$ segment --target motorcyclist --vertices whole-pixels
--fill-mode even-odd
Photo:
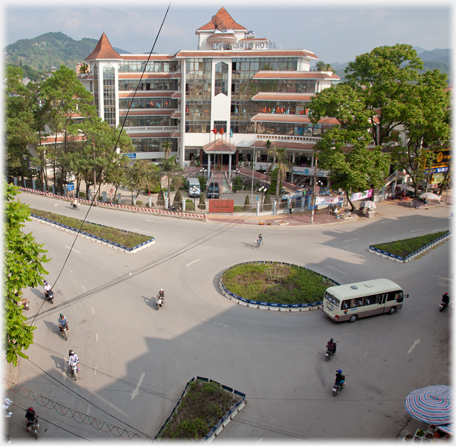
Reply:
[[[73,208],[77,209],[79,207],[79,203],[77,199],[75,198],[72,203]]]
[[[336,376],[335,385],[338,385],[342,387],[344,386],[345,378],[346,377],[342,374],[342,370],[340,369],[339,368],[336,372]]]
[[[46,280],[44,283],[44,291],[45,297],[49,297],[49,294],[52,290],[48,282]]]
[[[73,350],[70,350],[69,353],[69,364],[71,368],[75,363],[78,367],[79,361],[78,357],[76,354]]]
[[[63,331],[65,327],[69,332],[69,327],[67,319],[66,319],[62,313],[61,313],[59,317],[59,327],[62,334]]]
[[[160,299],[164,301],[165,296],[164,291],[164,290],[165,289],[161,288],[157,296],[157,299],[160,300]]]
[[[446,291],[442,297],[442,303],[443,303],[447,306],[448,306],[450,298],[447,292]]]
[[[334,356],[336,352],[336,343],[333,338],[330,338],[328,341],[326,346],[327,350],[331,351]]]
[[[37,416],[35,411],[34,411],[33,407],[29,407],[26,412],[25,416],[27,424],[27,428],[35,422],[36,419],[37,421],[38,416]]]

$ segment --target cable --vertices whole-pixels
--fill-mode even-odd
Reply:
[[[134,99],[139,88],[139,86],[144,75],[147,66],[153,53],[156,43],[160,34],[168,13],[171,4],[169,4],[162,22],[152,47],[140,78],[133,96],[133,100]],[[123,130],[130,111],[131,103],[124,118],[124,119],[115,144],[110,157],[108,165],[104,173],[108,172],[109,168],[112,163],[112,160],[116,152],[116,148]],[[73,248],[80,233],[76,233],[74,240],[72,244],[65,260],[57,277],[54,282],[52,288],[54,288],[60,277],[73,250]],[[91,201],[88,209],[79,229],[81,231],[87,219],[92,207],[94,204],[96,196],[98,195],[101,187],[101,183],[99,182],[98,190]],[[44,304],[45,300],[44,300],[39,309],[37,315],[39,313]],[[100,173],[97,179],[99,179],[101,175],[101,170]],[[32,320],[32,325],[35,319]]]

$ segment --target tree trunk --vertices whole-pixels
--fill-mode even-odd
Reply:
[[[347,200],[349,204],[351,207],[351,212],[354,212],[355,211],[355,207],[351,200],[350,201],[350,196],[349,191],[344,191],[346,192]]]

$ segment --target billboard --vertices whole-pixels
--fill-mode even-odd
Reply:
[[[233,213],[234,211],[234,200],[232,199],[210,199],[209,202],[209,213]]]

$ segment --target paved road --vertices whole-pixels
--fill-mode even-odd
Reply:
[[[304,440],[333,439],[394,439],[411,419],[404,409],[404,399],[411,390],[428,385],[449,383],[449,313],[438,312],[439,297],[450,288],[450,243],[445,243],[418,259],[401,265],[368,253],[368,244],[444,230],[450,226],[451,207],[440,206],[421,211],[385,203],[379,206],[380,217],[337,225],[261,227],[265,242],[261,249],[251,250],[251,244],[258,233],[258,227],[233,223],[217,224],[93,208],[88,220],[152,235],[156,238],[156,244],[134,255],[127,255],[79,238],[55,287],[55,306],[43,302],[40,290],[30,290],[31,307],[29,315],[37,327],[34,344],[28,351],[30,361],[22,360],[17,379],[19,384],[66,406],[117,426],[153,437],[169,414],[188,380],[197,375],[211,378],[247,394],[248,405],[220,435],[223,440],[246,439]],[[280,313],[250,309],[235,304],[223,297],[217,287],[220,274],[233,264],[257,259],[284,261],[302,265],[344,283],[387,276],[398,283],[411,295],[399,313],[360,320],[353,324],[335,324],[318,311],[307,313]],[[109,439],[110,435],[34,404],[44,420],[40,429],[43,438],[74,438]],[[45,243],[52,261],[46,265],[51,283],[55,280],[74,240],[71,235],[31,221],[25,225],[40,243]],[[23,193],[20,198],[33,207],[76,216],[67,203]],[[81,357],[81,377],[76,383],[70,379],[65,361],[71,346]],[[348,387],[335,399],[331,392],[335,370],[340,367],[347,376]],[[71,322],[70,341],[66,342],[58,336],[57,318],[62,310]],[[22,428],[23,413],[16,409],[10,424],[13,437],[28,437]],[[328,363],[324,361],[324,346],[330,336],[340,341],[336,357]],[[158,312],[154,308],[154,297],[160,287],[166,288],[166,306]],[[11,392],[13,400],[27,408],[31,401]]]

